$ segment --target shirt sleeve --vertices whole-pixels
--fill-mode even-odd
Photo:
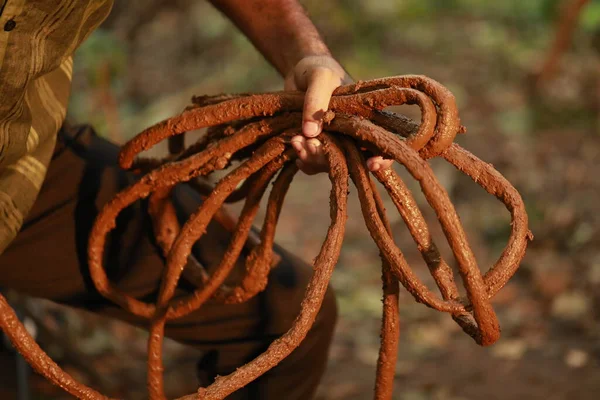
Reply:
[[[72,54],[87,36],[93,32],[108,15],[113,5],[113,0],[71,0],[51,1],[11,0],[0,11],[0,25],[6,28],[0,31],[0,254],[4,251],[20,230],[40,191],[53,152],[57,133],[64,121],[70,92],[73,63]]]
[[[23,142],[24,153],[14,161],[0,165],[0,255],[20,231],[25,218],[31,209],[41,189],[54,148],[57,134],[65,118],[70,91],[73,61],[71,57],[67,57],[57,69],[30,82],[25,92],[23,100],[24,115],[29,116],[25,121],[16,120],[16,125],[20,128],[16,132],[23,131],[23,124],[27,128],[19,139]]]

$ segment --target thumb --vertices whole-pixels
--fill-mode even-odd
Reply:
[[[329,104],[333,91],[340,85],[341,81],[340,77],[335,74],[330,68],[322,67],[317,67],[311,71],[310,75],[307,79],[307,86],[304,103],[303,114],[303,122],[302,131],[305,137],[315,137],[321,132],[322,126],[322,119],[329,106]]]

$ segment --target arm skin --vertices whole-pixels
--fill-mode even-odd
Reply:
[[[330,52],[322,40],[317,30],[308,17],[300,4],[295,0],[210,0],[213,5],[227,16],[249,39],[263,55],[279,72],[283,77],[287,76],[301,59],[308,56],[331,56]]]
[[[352,81],[341,66],[333,57],[301,5],[295,0],[209,0],[212,4],[230,19],[249,39],[262,54],[279,72],[285,79],[285,90],[306,90],[303,114],[302,136],[292,138],[292,144],[299,156],[298,165],[307,175],[324,171],[326,164],[320,141],[316,138],[322,130],[322,117],[327,109],[333,91],[343,83]],[[373,171],[389,167],[392,162],[379,157],[373,157],[366,162]]]

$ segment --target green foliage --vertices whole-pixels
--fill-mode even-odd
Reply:
[[[589,32],[597,32],[600,28],[600,0],[595,0],[590,2],[583,11],[580,21],[582,29]]]
[[[98,81],[99,67],[107,64],[109,65],[112,79],[118,78],[123,75],[126,69],[127,61],[127,49],[112,33],[98,28],[80,47],[77,52],[75,61],[79,69],[85,72],[87,76],[93,83]]]
[[[80,47],[75,54],[74,61],[75,73],[69,111],[70,117],[78,121],[85,121],[92,124],[101,132],[106,133],[110,128],[102,110],[98,110],[99,96],[100,91],[106,93],[114,99],[125,90],[127,70],[127,48],[117,39],[113,33],[102,29],[97,29]],[[121,104],[121,110],[113,111],[120,114],[127,109],[128,111],[130,104]]]

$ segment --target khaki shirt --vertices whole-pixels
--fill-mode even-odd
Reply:
[[[109,14],[114,0],[0,0],[0,255],[18,233],[40,190],[54,149],[57,133],[65,118],[73,67],[72,54],[85,39]]]

